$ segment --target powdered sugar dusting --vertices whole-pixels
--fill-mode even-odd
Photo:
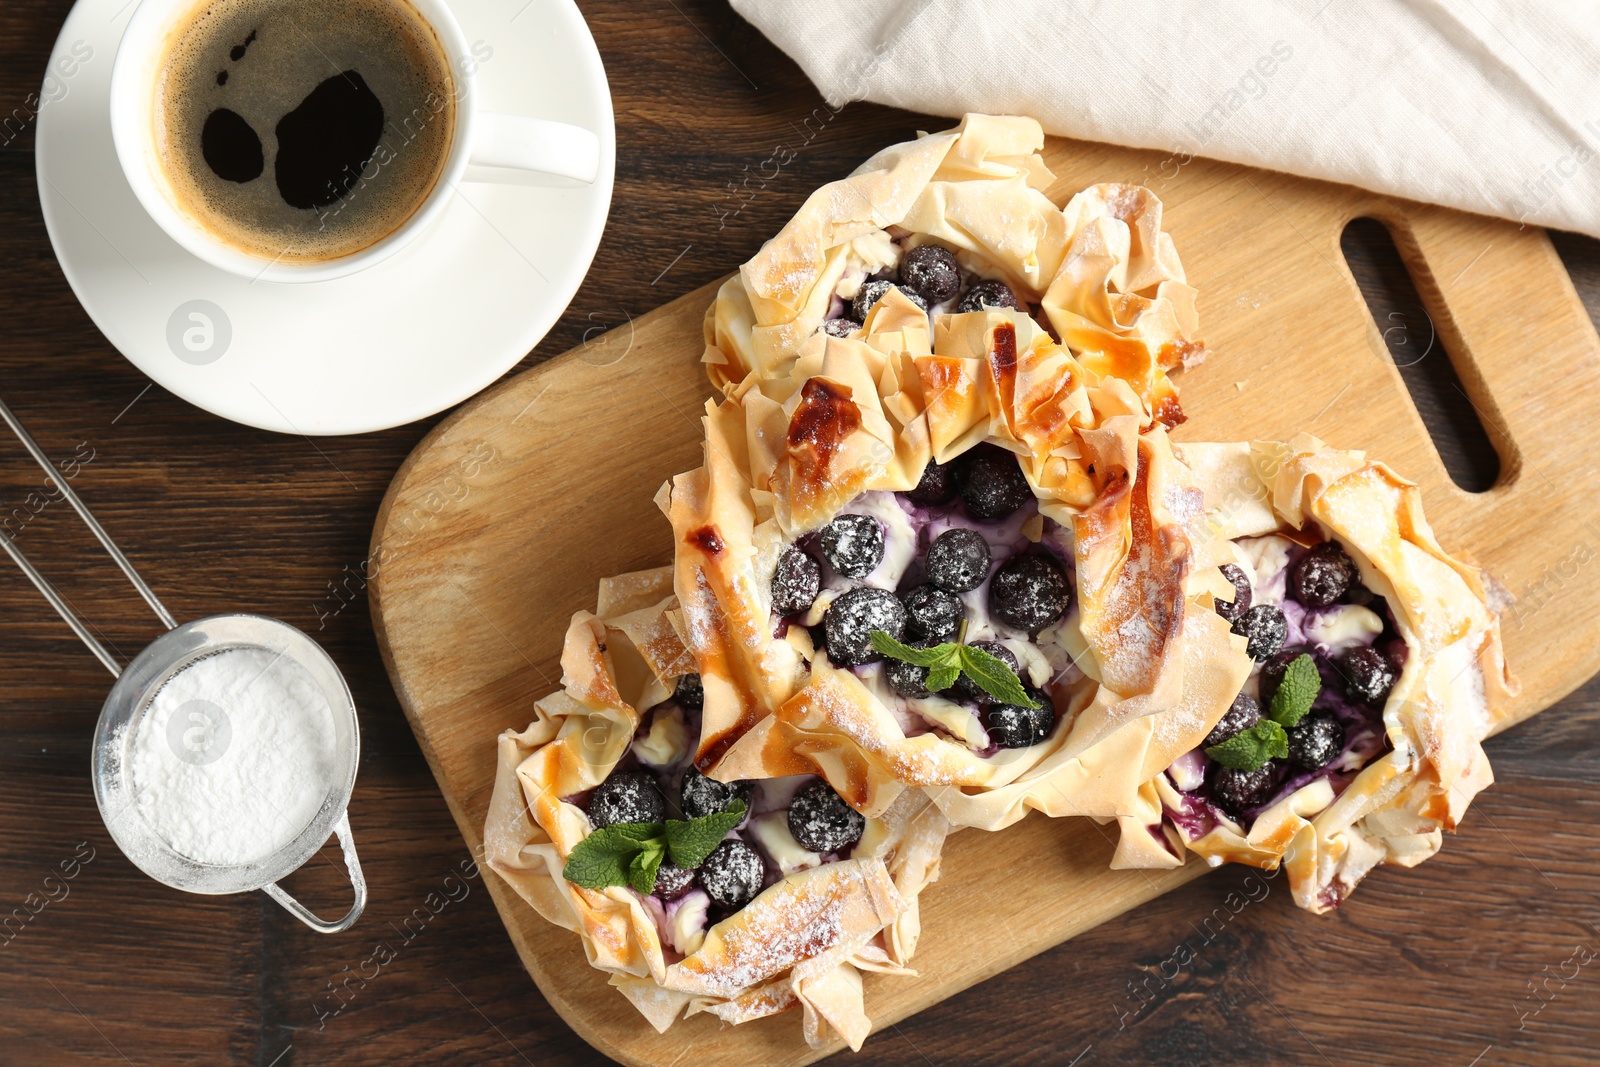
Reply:
[[[844,936],[845,893],[862,888],[858,873],[841,877],[812,879],[801,892],[777,895],[766,894],[749,904],[735,921],[720,924],[720,958],[712,963],[695,956],[668,971],[666,987],[729,998],[835,946]],[[819,883],[826,892],[813,891],[812,883]]]

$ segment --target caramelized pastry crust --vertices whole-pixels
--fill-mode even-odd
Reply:
[[[986,307],[1019,308],[1039,322],[1094,376],[1123,379],[1165,426],[1184,421],[1169,372],[1202,360],[1193,297],[1173,242],[1162,228],[1162,204],[1147,188],[1114,183],[1091,186],[1060,207],[1050,197],[1055,181],[1041,158],[1043,131],[1034,119],[970,114],[954,129],[885,148],[849,176],[814,191],[793,219],[724,285],[705,319],[706,364],[714,385],[730,393],[748,379],[767,381],[791,377],[794,362],[818,350],[828,337],[853,337],[890,293],[923,323]]]
[[[1139,788],[1185,750],[1236,692],[1249,668],[1242,645],[1209,606],[1225,544],[1196,534],[1201,496],[1146,403],[1130,384],[1087,367],[1025,312],[994,307],[930,318],[897,289],[888,289],[849,337],[819,334],[775,377],[750,376],[707,409],[705,466],[674,479],[659,499],[677,535],[675,588],[705,689],[705,715],[697,763],[705,773],[728,780],[818,773],[869,816],[886,810],[907,787],[924,787],[955,824],[999,828],[1034,810],[1112,818],[1131,811]],[[971,688],[922,695],[914,673],[884,665],[866,641],[874,628],[915,641],[933,617],[964,624],[966,641],[1004,645],[1051,712],[1004,706]],[[941,530],[976,531],[991,551],[977,587],[952,571],[943,601],[925,589]],[[834,568],[827,555],[840,521],[859,529],[864,517],[882,527],[871,554]]]
[[[1454,829],[1474,795],[1493,781],[1481,742],[1505,713],[1517,687],[1503,660],[1499,618],[1483,571],[1446,553],[1425,521],[1418,488],[1360,452],[1335,450],[1306,434],[1287,443],[1191,444],[1178,449],[1207,495],[1203,526],[1236,546],[1232,564],[1241,582],[1226,586],[1218,599],[1230,602],[1250,588],[1254,604],[1235,627],[1249,630],[1252,612],[1277,612],[1280,623],[1263,637],[1284,649],[1260,648],[1262,662],[1246,693],[1262,708],[1288,657],[1310,653],[1319,667],[1323,688],[1309,716],[1289,732],[1289,756],[1245,777],[1232,773],[1219,793],[1216,778],[1226,773],[1204,756],[1203,743],[1142,789],[1143,812],[1123,819],[1122,866],[1172,866],[1191,850],[1211,863],[1238,862],[1266,868],[1285,864],[1297,904],[1320,913],[1338,906],[1368,871],[1380,864],[1415,865],[1440,849],[1442,831]]]
[[[612,973],[611,982],[661,1031],[685,1013],[710,1012],[734,1024],[799,1006],[807,1041],[820,1047],[834,1031],[857,1049],[871,1028],[862,1000],[861,970],[905,975],[919,934],[918,895],[938,877],[939,856],[950,825],[921,792],[907,792],[890,809],[864,822],[846,857],[808,853],[755,802],[748,822],[734,834],[757,844],[768,884],[749,903],[723,916],[680,873],[647,897],[625,886],[595,890],[571,884],[561,874],[574,848],[591,833],[592,792],[621,765],[684,771],[692,740],[680,724],[693,716],[693,687],[677,684],[693,665],[681,641],[669,567],[606,580],[597,611],[575,614],[563,649],[563,688],[537,702],[535,720],[524,730],[508,730],[499,738],[499,767],[484,835],[487,863],[545,918],[580,935],[591,965]],[[643,771],[618,774],[649,780]]]

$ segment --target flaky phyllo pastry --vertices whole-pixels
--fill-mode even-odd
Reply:
[[[801,1006],[806,1040],[819,1047],[833,1031],[857,1049],[871,1028],[863,1006],[861,971],[912,974],[907,965],[919,936],[918,894],[938,876],[939,857],[949,824],[921,792],[907,791],[877,817],[862,818],[814,775],[726,785],[701,776],[690,766],[701,703],[690,660],[676,630],[669,567],[603,581],[597,612],[574,615],[562,653],[563,689],[537,702],[534,722],[499,738],[499,768],[484,835],[488,863],[547,920],[578,933],[589,958],[659,1031],[682,1015],[709,1012],[735,1024]],[[721,814],[739,822],[693,870],[663,860],[647,893],[620,883],[593,890],[566,880],[575,851],[590,838]]]
[[[1139,790],[1202,735],[1249,673],[1243,644],[1208,606],[1227,585],[1217,569],[1227,544],[1196,539],[1201,497],[1159,423],[1127,382],[1091,371],[1022,311],[993,307],[938,317],[930,351],[927,315],[890,292],[847,337],[819,334],[777,376],[748,378],[707,411],[705,465],[674,480],[660,498],[676,534],[676,582],[688,642],[701,671],[706,705],[697,765],[728,781],[818,772],[868,816],[891,810],[908,787],[923,787],[953,823],[995,829],[1034,810],[1111,819],[1135,809]],[[934,686],[930,671],[875,650],[875,630],[914,647],[975,646],[1005,662],[1025,688],[1027,702],[1000,700],[963,672],[954,685]]]
[[[956,129],[885,148],[846,178],[825,185],[811,195],[793,219],[724,285],[705,319],[706,361],[714,385],[730,391],[750,377],[764,382],[789,378],[796,359],[817,353],[826,336],[846,337],[870,326],[874,308],[908,322],[923,317],[1000,307],[1019,308],[1046,323],[1091,375],[1125,380],[1166,426],[1184,418],[1167,372],[1202,359],[1193,298],[1172,240],[1162,229],[1162,203],[1146,188],[1120,184],[1099,184],[1076,194],[1061,208],[1045,194],[1053,180],[1040,155],[1043,133],[1035,119],[971,114]]]
[[[1213,864],[1229,861],[1270,868],[1285,864],[1297,903],[1318,913],[1337,907],[1369,870],[1380,864],[1415,865],[1439,850],[1442,830],[1454,829],[1474,795],[1493,781],[1481,742],[1501,718],[1516,687],[1503,660],[1498,617],[1485,574],[1442,550],[1422,514],[1419,489],[1383,465],[1303,435],[1288,443],[1196,444],[1178,449],[1206,494],[1204,526],[1232,543],[1232,561],[1223,570],[1231,585],[1214,606],[1246,640],[1256,666],[1242,692],[1203,741],[1142,790],[1143,812],[1124,819],[1119,861],[1127,865],[1174,866],[1191,850]],[[1227,767],[1225,743],[1236,753],[1270,734],[1286,735],[1286,746]],[[1267,720],[1274,714],[1293,723],[1285,732]]]

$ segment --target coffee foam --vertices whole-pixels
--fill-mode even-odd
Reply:
[[[204,0],[169,33],[157,72],[153,131],[170,202],[208,234],[236,250],[282,262],[316,262],[340,258],[371,246],[406,223],[436,187],[452,146],[456,123],[456,89],[445,51],[431,27],[407,0]],[[325,207],[305,210],[285,204],[274,178],[278,122],[325,80],[347,70],[358,71],[384,108],[384,129],[377,148],[348,195]],[[208,115],[225,107],[241,115],[261,139],[265,168],[261,176],[245,184],[223,180],[205,163],[200,138]],[[255,34],[238,61],[230,54]],[[226,85],[216,82],[219,72],[227,72]]]

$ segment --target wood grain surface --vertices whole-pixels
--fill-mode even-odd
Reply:
[[[430,425],[316,443],[232,426],[163,394],[115,353],[80,310],[54,261],[38,210],[30,125],[46,57],[69,5],[62,0],[9,0],[0,14],[0,392],[57,458],[81,457],[74,483],[180,618],[242,608],[278,616],[318,636],[348,676],[362,713],[363,760],[350,815],[373,895],[365,918],[345,936],[315,936],[264,897],[191,898],[151,883],[120,856],[100,825],[89,782],[88,741],[109,679],[17,573],[0,568],[0,1064],[590,1064],[601,1058],[560,1020],[529,981],[482,884],[460,868],[470,858],[387,680],[365,604],[367,542],[385,487]],[[1412,872],[1377,872],[1348,907],[1329,919],[1300,914],[1277,887],[1215,931],[1205,920],[1246,888],[1247,871],[1224,870],[1175,891],[875,1036],[854,1062],[876,1064],[1550,1064],[1591,1062],[1600,1016],[1596,967],[1580,963],[1600,948],[1600,886],[1591,837],[1600,826],[1600,684],[1593,683],[1488,745],[1498,778],[1442,855]],[[583,2],[616,96],[619,160],[614,212],[590,278],[526,367],[715,279],[751,254],[817,184],[845,174],[875,148],[939,121],[857,104],[836,113],[824,108],[801,73],[720,2]],[[129,655],[156,634],[155,622],[61,504],[40,505],[42,480],[18,449],[0,441],[0,517],[105,638]],[[1600,311],[1600,251],[1592,241],[1557,235],[1556,243],[1592,313]],[[332,850],[289,883],[303,899],[331,913],[345,900]],[[1357,274],[1378,293],[1390,293],[1379,248],[1355,247]],[[1154,185],[1171,204],[1183,200],[1187,167]],[[1593,492],[1593,469],[1551,487],[1552,494]],[[1571,615],[1560,582],[1550,583],[1541,611]],[[1202,315],[1249,295],[1203,292]],[[968,919],[1000,940],[1010,935],[987,915]],[[1418,339],[1430,325],[1416,314],[1402,323]],[[1185,944],[1195,957],[1181,969],[1172,962]]]

